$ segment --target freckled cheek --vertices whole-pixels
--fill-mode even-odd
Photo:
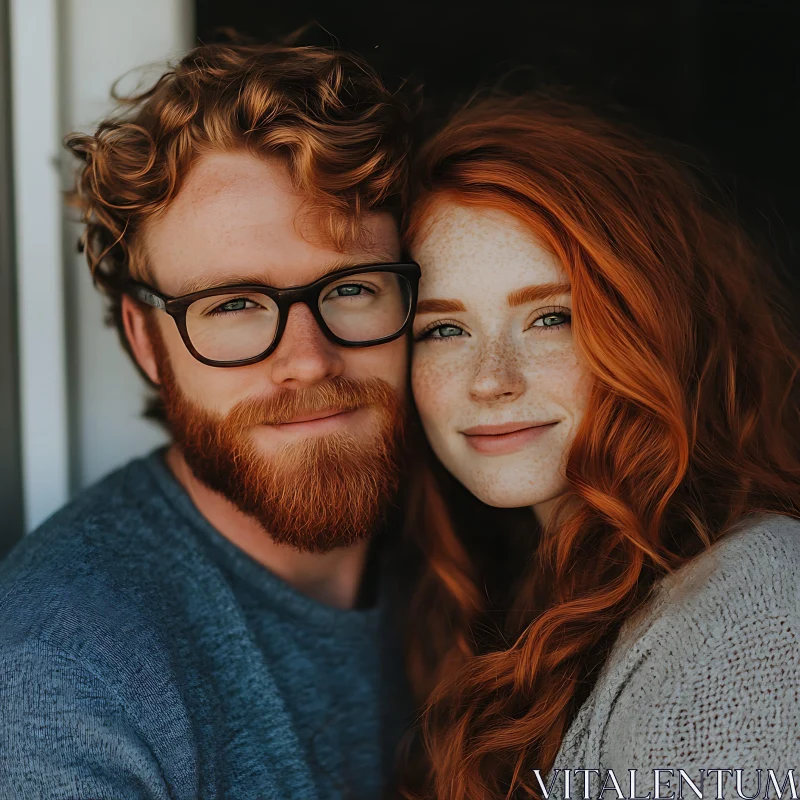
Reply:
[[[412,388],[416,404],[423,422],[427,428],[432,426],[434,434],[441,432],[437,429],[446,427],[450,419],[457,415],[460,407],[467,402],[468,395],[465,387],[465,383],[469,367],[460,359],[451,356],[446,358],[436,353],[426,353],[424,347],[417,346],[412,357]],[[430,348],[444,345],[426,345]]]
[[[582,412],[590,382],[588,372],[572,352],[554,352],[529,360],[526,371],[529,384],[534,392],[542,394],[572,415],[579,416]]]

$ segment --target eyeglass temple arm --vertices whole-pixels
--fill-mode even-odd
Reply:
[[[146,287],[141,285],[134,285],[131,292],[135,298],[148,305],[157,309],[166,310],[166,303],[164,299]]]

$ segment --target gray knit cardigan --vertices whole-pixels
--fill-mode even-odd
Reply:
[[[624,624],[590,695],[569,727],[551,772],[538,778],[549,797],[657,798],[797,798],[800,794],[800,521],[775,514],[754,514],[739,522],[734,529],[691,562],[660,580],[651,599]]]

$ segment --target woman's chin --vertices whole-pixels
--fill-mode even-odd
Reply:
[[[489,482],[482,480],[466,480],[460,479],[464,486],[482,502],[489,506],[499,508],[511,508],[536,507],[541,504],[546,504],[558,498],[564,491],[564,487],[537,487],[525,486],[522,480],[517,481]]]

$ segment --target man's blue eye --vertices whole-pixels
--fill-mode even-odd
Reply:
[[[363,291],[363,287],[356,285],[343,285],[335,288],[335,290],[339,296],[355,296],[359,295]]]
[[[215,309],[216,312],[232,312],[244,310],[246,308],[248,301],[242,297],[238,299],[232,300],[225,303]]]

